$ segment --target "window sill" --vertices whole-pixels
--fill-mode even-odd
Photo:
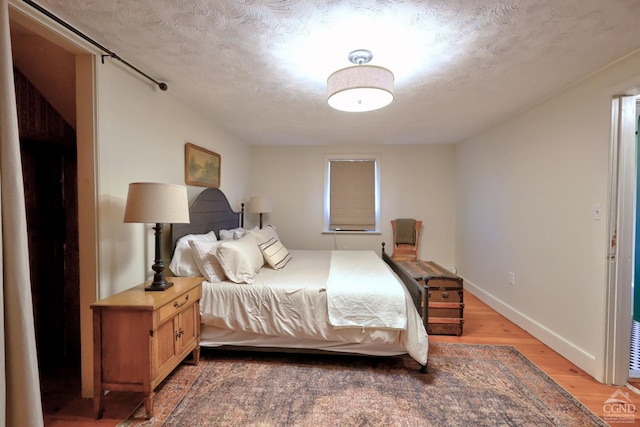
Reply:
[[[342,231],[324,230],[320,232],[322,233],[320,234],[336,235],[343,235],[347,234],[352,235],[380,235],[383,234],[379,231],[347,231],[349,230]]]

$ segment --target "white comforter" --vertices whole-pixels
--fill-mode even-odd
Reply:
[[[368,327],[406,330],[407,320],[407,310],[405,298],[404,287],[378,255],[371,251],[331,251],[330,269],[326,287],[329,321],[335,327]]]
[[[404,309],[398,319],[386,312],[382,317],[391,321],[390,326],[372,327],[369,321],[378,315],[367,315],[369,324],[363,324],[359,321],[349,320],[353,325],[333,326],[329,319],[327,287],[336,285],[328,283],[329,277],[339,273],[332,267],[332,251],[309,251],[291,250],[292,259],[283,270],[274,270],[268,267],[262,268],[251,285],[228,282],[212,283],[204,282],[201,304],[201,317],[203,325],[225,332],[225,339],[218,344],[209,340],[210,345],[230,344],[227,331],[235,331],[246,336],[271,338],[275,341],[287,339],[291,342],[304,342],[306,348],[325,348],[324,343],[328,342],[338,351],[342,342],[346,348],[353,344],[362,346],[364,354],[395,354],[408,353],[421,364],[426,364],[428,344],[424,326],[406,290],[397,277],[373,251],[369,253],[377,259],[377,268],[381,267],[390,280],[389,287],[393,288],[397,284],[404,299]],[[336,256],[342,260],[336,264],[342,264],[347,253]],[[398,311],[397,302],[391,312]],[[369,293],[375,288],[365,286]],[[376,307],[367,303],[368,310]],[[374,304],[384,305],[381,299]],[[317,346],[308,343],[318,342]]]

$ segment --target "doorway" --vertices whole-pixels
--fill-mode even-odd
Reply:
[[[73,392],[79,395],[80,361],[80,313],[78,264],[76,159],[75,140],[58,141],[54,139],[36,140],[23,139],[20,144],[22,160],[26,210],[33,309],[39,370],[44,402],[47,396],[54,396],[61,391],[60,387],[74,388]]]
[[[9,21],[14,66],[28,73],[29,80],[36,82],[38,89],[47,92],[46,99],[56,106],[55,110],[64,116],[66,122],[74,125],[77,163],[76,211],[79,267],[80,364],[82,384],[82,397],[88,398],[93,396],[93,334],[91,305],[98,297],[99,282],[98,265],[98,241],[97,138],[97,128],[96,69],[98,62],[96,55],[85,48],[79,39],[42,19],[32,8],[21,3],[16,3],[9,6]],[[28,139],[26,134],[21,131],[20,136]]]
[[[28,239],[31,287],[38,365],[43,401],[47,406],[49,397],[58,395],[62,392],[80,395],[80,363],[81,359],[78,224],[77,156],[75,131],[19,69],[14,68],[18,120]]]
[[[607,230],[607,269],[605,335],[604,373],[602,382],[613,385],[623,385],[628,383],[630,362],[630,344],[632,328],[632,292],[634,255],[636,188],[637,173],[636,162],[636,96],[640,91],[640,85],[637,90],[628,89],[624,92],[635,92],[629,95],[613,95],[611,106],[611,140],[609,158],[609,169],[610,173]]]
[[[632,295],[633,299],[632,312],[632,326],[630,348],[629,380],[635,387],[640,388],[640,283],[636,283],[640,277],[640,246],[640,227],[637,226],[640,224],[640,210],[637,206],[640,195],[640,175],[636,166],[636,197],[635,220],[634,257],[634,273],[632,283]],[[640,165],[640,139],[638,133],[638,129],[640,129],[640,97],[636,97],[636,121],[635,137],[636,143],[636,165]]]

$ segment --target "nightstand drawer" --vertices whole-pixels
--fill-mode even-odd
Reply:
[[[197,301],[201,298],[201,288],[197,287],[184,294],[181,295],[170,302],[163,306],[158,310],[159,320],[158,319],[160,325],[165,321],[172,318],[179,312],[185,309],[188,305],[192,304]]]

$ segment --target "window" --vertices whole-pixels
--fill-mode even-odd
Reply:
[[[379,232],[379,162],[377,156],[367,155],[326,155],[325,160],[325,212],[324,231],[329,232],[337,231],[344,232]]]

